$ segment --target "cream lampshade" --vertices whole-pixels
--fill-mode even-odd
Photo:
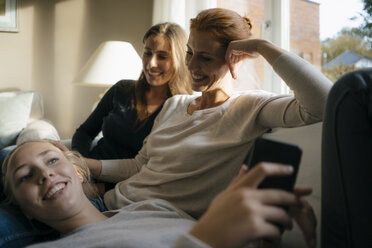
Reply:
[[[139,78],[142,67],[142,62],[140,57],[130,43],[121,41],[108,41],[101,43],[78,74],[74,82],[79,85],[90,86],[100,86],[107,87],[114,84],[118,81],[124,79],[128,79],[135,80]]]

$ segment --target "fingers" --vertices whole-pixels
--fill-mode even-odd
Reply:
[[[276,225],[269,223],[265,223],[265,227],[264,225],[265,230],[265,234],[264,236],[265,238],[261,240],[261,243],[259,247],[267,247],[265,248],[274,247],[278,247],[279,242],[280,244],[281,236],[281,230]]]
[[[231,185],[232,185],[237,182],[242,178],[243,178],[246,173],[247,173],[248,169],[246,165],[244,164],[243,164],[238,174],[232,181],[230,184]]]
[[[237,77],[235,71],[235,64],[229,63],[228,64],[231,75],[233,79],[237,79]]]
[[[289,230],[291,230],[293,227],[292,219],[287,212],[283,208],[274,206],[266,206],[262,208],[262,213],[264,214],[267,221],[274,224],[279,225],[279,227]]]
[[[298,197],[306,196],[311,194],[312,192],[312,188],[306,187],[296,187],[294,190],[294,194]]]
[[[236,187],[247,187],[257,188],[260,183],[267,177],[272,176],[287,176],[293,173],[293,167],[291,166],[276,163],[266,162],[260,162],[260,163],[251,169],[236,185]]]
[[[260,195],[260,199],[263,204],[281,206],[293,206],[298,204],[298,199],[291,193],[282,190],[276,189],[263,189],[261,190],[262,194]]]
[[[316,246],[316,229],[317,223],[315,214],[313,209],[309,203],[305,200],[303,199],[299,199],[299,204],[295,205],[290,208],[290,215],[293,216],[304,235],[307,245],[312,248]]]

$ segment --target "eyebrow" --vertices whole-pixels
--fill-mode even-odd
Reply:
[[[50,152],[53,152],[54,150],[49,149],[47,150],[46,150],[37,154],[37,157],[40,157]],[[22,168],[26,166],[26,164],[22,164],[16,168],[13,173],[13,178],[16,173],[18,171]]]
[[[164,53],[168,55],[170,52],[165,50],[155,50],[156,53]],[[154,50],[148,47],[143,48],[146,50],[150,50],[152,51]]]
[[[199,54],[211,56],[212,56],[214,55],[209,52],[203,51],[198,51],[200,52],[196,52]],[[190,46],[188,45],[187,44],[187,49],[188,49],[192,50]]]

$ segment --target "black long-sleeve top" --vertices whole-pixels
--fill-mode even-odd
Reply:
[[[72,149],[78,151],[85,157],[97,159],[114,159],[133,158],[141,148],[145,138],[151,131],[155,118],[160,111],[162,106],[158,109],[143,123],[138,123],[136,108],[131,107],[133,100],[135,104],[134,81],[128,80],[121,80],[111,87],[105,94],[95,109],[86,120],[76,131],[72,139]],[[91,150],[92,140],[102,131],[103,136]]]

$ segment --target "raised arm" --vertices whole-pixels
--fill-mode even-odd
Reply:
[[[327,96],[332,84],[323,74],[309,63],[296,55],[279,48],[267,41],[259,39],[251,39],[247,40],[232,41],[227,49],[226,56],[226,60],[229,65],[232,75],[235,75],[235,71],[238,63],[244,59],[255,57],[262,55],[273,67],[275,71],[284,81],[294,93],[294,96],[290,95],[284,96],[273,97],[267,100],[261,108],[258,118],[258,123],[263,126],[273,128],[271,127],[295,126],[313,123],[322,120],[323,112]]]
[[[236,79],[236,65],[241,61],[245,59],[251,58],[255,58],[259,55],[263,56],[271,65],[275,62],[277,58],[285,52],[285,51],[269,42],[265,40],[259,39],[248,39],[246,40],[238,40],[230,42],[226,52],[226,56],[225,59],[229,66],[230,71],[234,79]]]

